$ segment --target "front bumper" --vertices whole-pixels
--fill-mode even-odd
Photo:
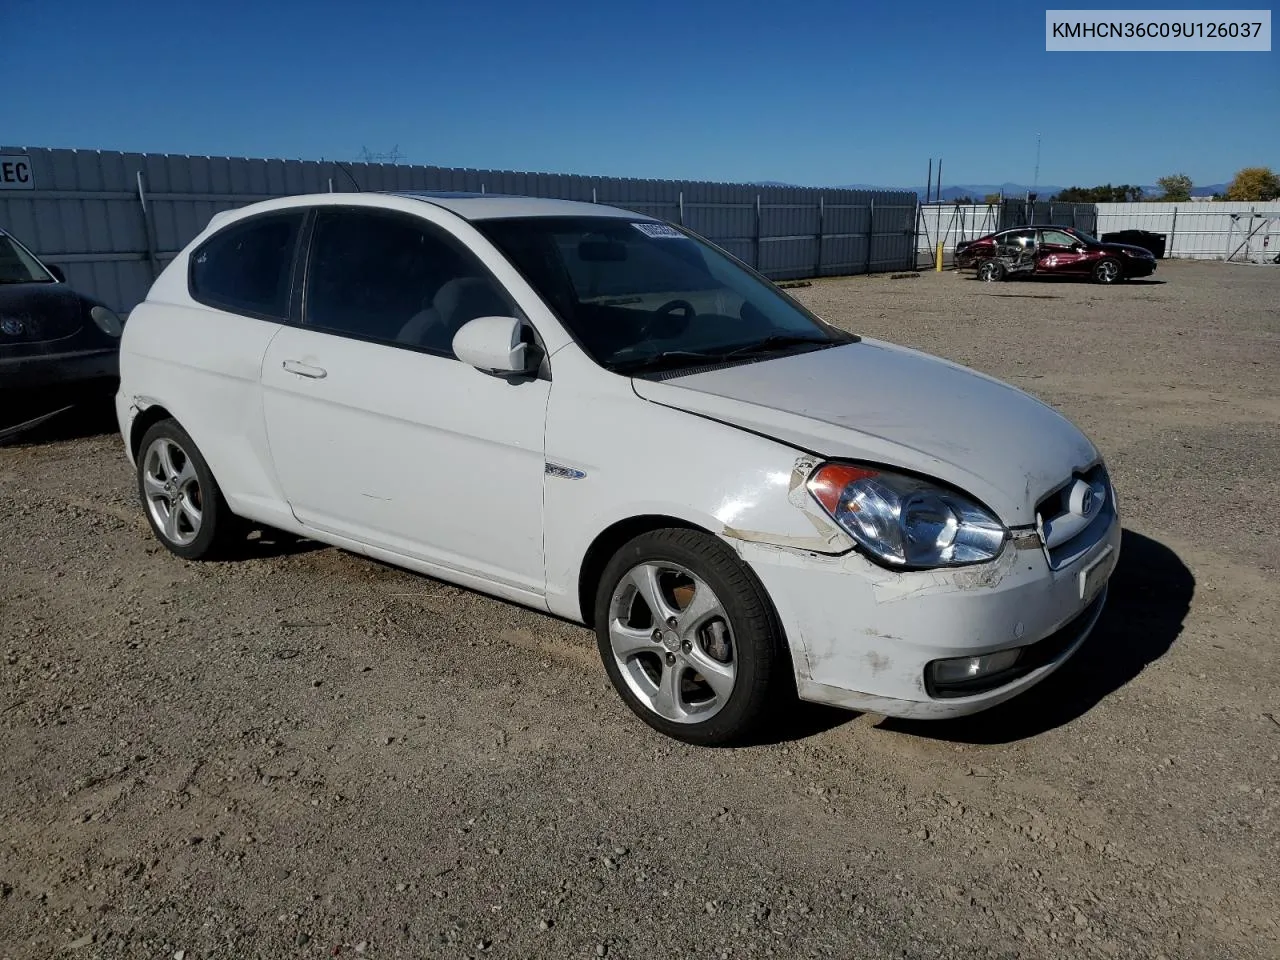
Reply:
[[[1142,258],[1127,258],[1124,267],[1126,277],[1133,278],[1138,278],[1152,275],[1157,269],[1157,261],[1153,259],[1149,260]]]
[[[902,572],[883,569],[856,552],[833,557],[751,543],[733,542],[770,594],[790,644],[801,699],[900,717],[945,718],[974,713],[1000,703],[1036,684],[1068,659],[1086,639],[1105,604],[1105,582],[1119,555],[1121,526],[1113,511],[1091,547],[1068,565],[1053,571],[1037,536],[1018,537],[991,563],[950,570]],[[934,697],[926,690],[926,668],[930,661],[983,654],[1022,647],[1027,668],[999,685],[968,696]],[[1086,596],[1082,574],[1092,568]]]
[[[90,384],[117,379],[119,375],[119,346],[112,347],[19,356],[0,356],[0,390],[26,391],[43,390],[55,390],[62,387],[73,388],[83,384]]]

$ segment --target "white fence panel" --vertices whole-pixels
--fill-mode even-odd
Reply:
[[[407,190],[506,193],[607,203],[688,226],[775,280],[905,269],[912,265],[916,198],[911,192],[807,188],[691,181],[666,181],[419,166],[64,150],[0,146],[0,154],[29,155],[32,184],[25,189],[0,192],[0,223],[46,260],[63,268],[72,286],[125,312],[143,298],[156,273],[220,211],[275,196],[353,189],[401,191]]]
[[[1097,203],[1097,235],[1127,230],[1142,230],[1166,235],[1166,257],[1209,259],[1222,259],[1226,256],[1233,214],[1261,214],[1280,215],[1280,201],[1262,202],[1205,202],[1180,203],[1154,202],[1132,203]]]

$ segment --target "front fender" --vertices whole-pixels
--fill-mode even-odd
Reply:
[[[544,478],[545,546],[548,608],[555,614],[581,621],[578,587],[584,560],[597,537],[621,521],[648,516],[667,516],[725,538],[736,549],[745,542],[769,544],[778,548],[824,554],[846,553],[854,544],[808,495],[804,482],[815,463],[809,455],[786,444],[702,417],[644,400],[629,389],[621,390],[606,382],[588,398],[575,391],[551,391],[545,447],[548,470]]]

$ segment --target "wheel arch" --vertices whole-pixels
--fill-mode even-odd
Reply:
[[[595,600],[600,580],[611,558],[626,543],[636,537],[654,530],[671,528],[697,531],[719,539],[715,533],[704,525],[669,514],[645,513],[616,521],[599,533],[588,548],[579,572],[578,587],[579,608],[582,621],[591,629],[595,628]],[[786,665],[785,672],[794,683],[796,652],[792,650],[791,643],[772,596],[751,565],[738,555],[747,576],[756,584],[772,619],[777,640]]]
[[[610,560],[623,545],[635,537],[657,529],[672,528],[693,530],[713,535],[712,531],[699,524],[670,515],[656,514],[643,514],[616,521],[598,534],[587,548],[579,571],[577,592],[581,620],[590,627],[594,625],[595,613],[595,597],[601,577]]]
[[[139,456],[142,439],[150,428],[163,420],[172,419],[181,424],[169,411],[166,407],[158,403],[154,403],[141,410],[130,426],[130,433],[128,439],[130,452],[135,462]]]

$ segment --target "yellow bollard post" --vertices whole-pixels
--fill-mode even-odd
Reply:
[[[939,242],[936,246],[936,272],[943,272],[943,243]]]

